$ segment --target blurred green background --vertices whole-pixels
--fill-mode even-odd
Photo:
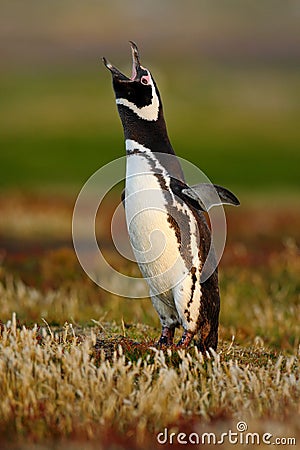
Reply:
[[[300,138],[299,115],[300,67],[299,2],[290,0],[217,1],[165,0],[138,1],[54,0],[50,2],[1,0],[0,29],[0,99],[1,124],[0,143],[0,190],[69,192],[74,196],[89,176],[103,164],[124,154],[123,136],[113,97],[110,76],[100,61],[103,54],[123,71],[130,73],[131,60],[128,39],[134,40],[139,45],[143,64],[152,71],[161,91],[170,138],[177,154],[194,162],[215,182],[239,192],[258,195],[299,193]]]

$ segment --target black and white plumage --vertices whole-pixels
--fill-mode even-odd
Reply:
[[[131,79],[126,76],[104,58],[104,64],[111,72],[118,109],[124,131],[127,159],[125,191],[123,197],[130,240],[141,271],[149,286],[152,303],[160,318],[162,331],[158,344],[163,345],[172,345],[175,327],[183,326],[184,332],[177,346],[186,348],[194,336],[198,335],[197,345],[201,351],[216,349],[218,340],[218,324],[220,303],[217,268],[205,282],[200,281],[203,266],[209,252],[211,237],[203,212],[218,203],[239,204],[237,198],[228,190],[219,186],[205,184],[189,187],[185,182],[183,171],[176,157],[168,137],[160,94],[151,73],[140,64],[137,46],[131,41],[133,66]]]

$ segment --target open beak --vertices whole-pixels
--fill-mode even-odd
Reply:
[[[129,41],[131,46],[132,58],[132,73],[131,78],[129,78],[125,75],[118,69],[114,66],[104,57],[102,59],[105,66],[109,69],[112,74],[113,77],[123,81],[138,81],[138,80],[140,76],[140,72],[141,68],[139,58],[139,52],[137,46],[134,42],[130,41]]]

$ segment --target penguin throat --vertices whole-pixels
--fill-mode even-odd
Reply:
[[[153,83],[151,79],[152,96],[152,100],[150,104],[146,106],[141,107],[137,107],[134,103],[129,101],[128,99],[122,98],[116,98],[116,105],[121,105],[127,107],[132,111],[140,118],[147,121],[157,121],[159,116],[160,104],[158,96],[156,92],[155,85],[154,87]]]

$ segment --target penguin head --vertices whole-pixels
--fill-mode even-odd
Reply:
[[[109,69],[112,75],[113,86],[119,111],[122,121],[125,117],[132,116],[136,119],[139,119],[150,122],[158,121],[162,107],[159,92],[152,76],[149,70],[141,66],[138,49],[135,43],[130,41],[132,54],[132,74],[130,78],[125,75],[118,69],[108,62],[106,58],[103,58],[104,65]]]

